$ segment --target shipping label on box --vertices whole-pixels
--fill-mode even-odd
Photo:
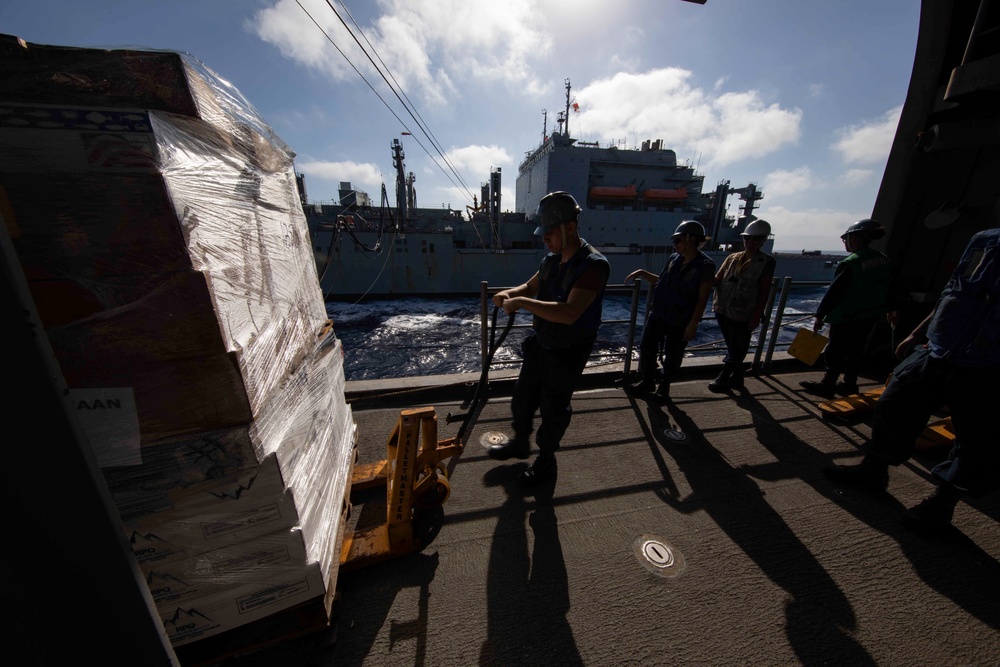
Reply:
[[[87,438],[101,467],[141,465],[142,461],[140,446],[140,434],[139,421],[134,394],[130,388],[69,389],[67,395],[70,411],[75,415]]]

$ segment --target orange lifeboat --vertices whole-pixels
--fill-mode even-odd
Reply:
[[[686,199],[688,195],[687,187],[682,187],[675,189],[646,189],[643,193],[643,199],[647,201],[677,201]]]
[[[635,199],[637,196],[637,187],[632,185],[621,187],[616,187],[602,186],[592,187],[589,192],[590,199]]]

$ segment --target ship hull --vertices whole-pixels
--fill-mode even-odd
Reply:
[[[361,297],[394,298],[405,296],[440,296],[479,295],[484,281],[490,289],[520,285],[533,275],[544,255],[541,245],[536,249],[509,249],[501,251],[453,247],[449,233],[410,233],[384,237],[382,250],[377,253],[364,251],[361,246],[374,247],[378,237],[375,233],[355,233],[357,243],[345,234],[335,240],[332,231],[313,232],[314,249],[323,292],[328,300],[353,300]],[[798,255],[777,253],[777,278],[791,277],[794,282],[829,282],[833,278],[837,257],[829,255]],[[602,248],[612,266],[611,283],[622,283],[628,274],[638,268],[660,274],[670,252],[642,253],[621,247]],[[707,252],[719,266],[725,257],[724,252]]]

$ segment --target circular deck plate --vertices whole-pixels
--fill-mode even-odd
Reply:
[[[501,445],[506,444],[509,440],[508,436],[505,433],[489,431],[482,434],[479,441],[481,446],[487,449],[495,445]]]
[[[677,548],[673,546],[665,539],[654,535],[642,535],[636,539],[633,545],[633,550],[641,564],[654,574],[661,577],[670,578],[679,576],[685,568],[685,561],[683,556]]]
[[[665,437],[671,440],[679,442],[686,440],[686,435],[682,431],[671,429],[666,429],[664,432]]]

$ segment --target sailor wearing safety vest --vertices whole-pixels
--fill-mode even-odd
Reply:
[[[830,324],[829,340],[824,353],[826,371],[821,381],[803,381],[799,384],[811,393],[827,398],[833,398],[835,394],[850,395],[858,392],[857,377],[865,342],[877,319],[886,313],[890,279],[890,263],[886,255],[869,247],[870,242],[883,237],[886,229],[872,219],[863,219],[850,226],[841,237],[850,255],[839,263],[834,278],[818,308],[813,329],[817,334],[825,322]],[[836,382],[843,373],[843,382]]]
[[[741,234],[745,250],[728,255],[715,276],[715,293],[714,306],[717,322],[726,344],[727,352],[721,372],[708,386],[709,390],[717,393],[731,389],[742,390],[744,386],[744,360],[749,350],[753,331],[758,327],[764,311],[775,271],[776,259],[760,250],[771,234],[770,224],[764,220],[753,220]]]
[[[535,216],[538,226],[534,234],[542,237],[549,252],[542,261],[538,271],[523,285],[496,293],[493,304],[511,314],[522,308],[533,314],[533,333],[522,344],[523,362],[511,401],[513,438],[506,443],[492,446],[488,454],[495,460],[526,459],[530,454],[530,441],[535,411],[540,410],[541,422],[535,438],[540,453],[518,480],[520,486],[529,487],[555,478],[557,472],[555,454],[571,419],[571,397],[592,350],[602,318],[602,301],[610,270],[608,260],[579,236],[578,223],[580,208],[569,193],[560,191],[548,194],[540,200]]]

